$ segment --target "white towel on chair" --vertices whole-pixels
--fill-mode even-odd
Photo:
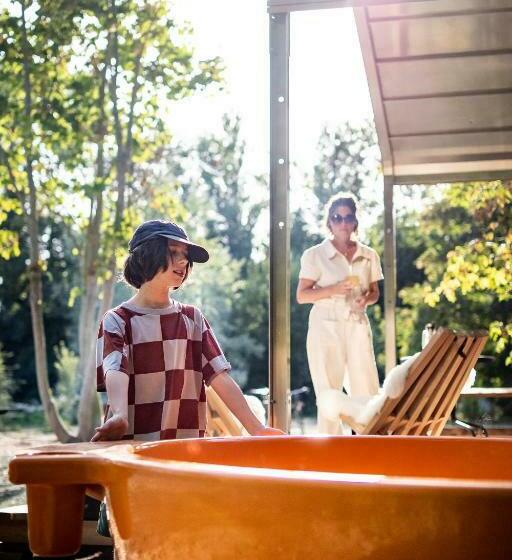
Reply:
[[[387,398],[396,398],[401,395],[404,389],[407,376],[410,368],[419,354],[419,352],[403,363],[396,366],[389,372],[385,379],[383,386],[378,393],[370,397],[350,397],[339,390],[329,389],[322,392],[317,399],[317,405],[321,410],[323,415],[331,420],[337,420],[341,414],[351,417],[356,423],[366,426],[382,408]]]

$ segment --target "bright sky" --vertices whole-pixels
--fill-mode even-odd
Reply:
[[[226,88],[222,93],[200,96],[175,104],[171,124],[176,140],[191,141],[199,135],[220,129],[221,116],[224,112],[240,114],[242,121],[242,132],[247,142],[248,170],[254,173],[268,173],[269,82],[268,19],[265,0],[173,0],[176,16],[190,21],[194,29],[196,51],[201,58],[220,56],[226,64]],[[297,162],[303,172],[309,172],[315,160],[315,149],[322,126],[326,124],[335,125],[345,120],[358,121],[373,116],[354,20],[350,9],[292,13],[291,21],[290,92],[290,138],[291,160]]]

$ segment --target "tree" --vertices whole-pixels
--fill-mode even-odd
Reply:
[[[491,312],[484,313],[483,317],[488,321],[491,339],[496,343],[496,351],[500,353],[508,350],[507,365],[512,364],[512,322],[510,315],[512,308],[512,269],[510,265],[512,258],[512,182],[495,181],[486,183],[460,184],[451,185],[446,194],[446,202],[466,217],[466,223],[471,223],[471,235],[455,244],[447,253],[443,273],[437,287],[425,286],[426,301],[434,307],[444,297],[452,305],[463,300],[469,300],[486,305]]]
[[[247,262],[251,257],[253,247],[254,229],[262,211],[267,205],[267,201],[261,198],[261,194],[265,185],[262,177],[249,177],[254,184],[252,189],[253,201],[250,196],[247,177],[244,172],[245,142],[241,137],[240,130],[241,121],[239,116],[231,117],[225,114],[223,118],[223,134],[219,136],[211,136],[199,139],[197,153],[201,170],[201,178],[206,187],[206,192],[211,201],[215,214],[206,219],[207,236],[219,239],[234,259]],[[245,275],[245,263],[241,272]]]
[[[323,220],[323,210],[327,202],[332,196],[341,192],[349,192],[361,199],[367,209],[375,207],[377,203],[372,190],[364,188],[371,186],[373,191],[379,165],[376,135],[373,123],[367,121],[359,125],[354,125],[349,122],[343,123],[336,128],[330,129],[326,127],[322,130],[318,144],[318,150],[319,158],[313,169],[313,173],[308,182],[319,203],[318,208],[317,219]]]

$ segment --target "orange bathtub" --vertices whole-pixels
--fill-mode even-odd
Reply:
[[[187,440],[136,445],[82,444],[34,450],[11,460],[9,474],[12,483],[27,484],[30,545],[34,553],[47,556],[71,554],[79,548],[85,487],[98,484],[106,490],[115,545],[119,558],[137,559],[302,559],[441,559],[512,559],[512,440],[495,439],[380,437],[289,437]]]

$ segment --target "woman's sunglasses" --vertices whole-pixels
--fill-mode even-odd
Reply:
[[[356,223],[356,219],[354,214],[349,214],[345,216],[340,215],[336,213],[332,215],[331,214],[330,219],[333,223],[340,224],[344,222],[348,224],[352,224]]]

